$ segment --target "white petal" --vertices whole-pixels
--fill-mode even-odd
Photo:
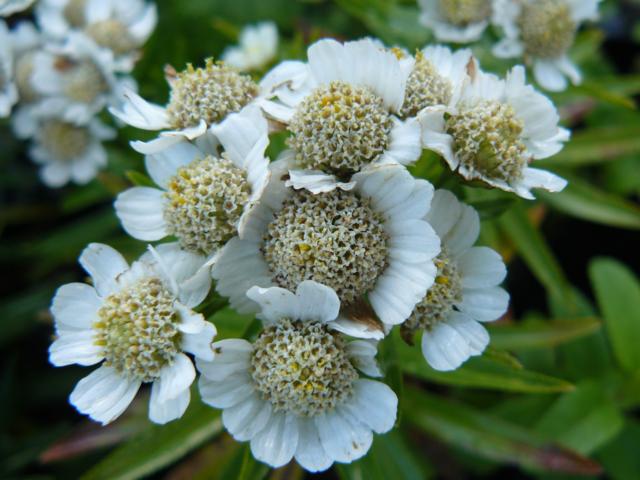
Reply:
[[[165,400],[164,402],[160,401],[160,389],[159,382],[155,381],[152,386],[149,407],[149,417],[152,422],[159,424],[165,424],[171,421],[182,417],[188,406],[190,401],[190,388],[184,390],[174,398]]]
[[[470,357],[481,354],[484,349],[489,342],[489,335],[482,325],[459,313],[453,312],[449,319],[439,323],[430,330],[424,331],[422,339],[422,348],[423,354],[430,366],[436,370],[443,371],[455,370]]]
[[[478,213],[472,207],[465,205],[461,205],[461,214],[457,222],[443,240],[443,244],[446,245],[447,249],[450,254],[455,256],[471,247],[476,241],[480,232],[480,222]]]
[[[340,301],[335,291],[331,288],[317,282],[311,280],[307,280],[300,283],[296,290],[296,294],[298,305],[298,316],[295,318],[305,321],[310,321],[331,322],[337,318],[340,308]]]
[[[297,190],[306,189],[314,194],[330,192],[338,188],[345,191],[351,190],[355,186],[355,182],[339,182],[334,175],[327,174],[317,170],[289,170],[289,179],[285,183],[286,187],[291,187]]]
[[[492,287],[500,284],[506,276],[506,268],[502,257],[495,251],[487,247],[472,247],[457,258],[457,264],[464,288],[475,288]]]
[[[332,465],[333,461],[325,452],[320,439],[319,434],[313,419],[301,417],[298,419],[299,431],[298,446],[295,455],[296,461],[306,470],[310,472],[317,472],[326,470]]]
[[[264,288],[254,286],[247,291],[247,296],[260,306],[261,311],[257,316],[269,323],[275,323],[284,318],[296,319],[300,317],[300,312],[298,299],[295,294],[283,288],[278,287]]]
[[[347,343],[346,352],[356,368],[357,368],[367,375],[373,377],[382,377],[382,373],[379,368],[375,359],[377,352],[377,342],[361,340],[358,340]]]
[[[366,323],[354,321],[340,315],[337,320],[330,322],[329,327],[334,330],[338,331],[354,338],[371,339],[379,340],[384,338],[385,334],[382,328],[375,327]]]
[[[434,194],[431,208],[427,214],[426,219],[434,229],[440,238],[444,239],[459,219],[462,214],[462,206],[454,194],[447,190],[438,189]]]
[[[125,102],[122,107],[122,111],[114,108],[109,109],[111,113],[122,121],[137,128],[148,130],[161,130],[170,127],[168,115],[165,108],[148,102],[131,90],[124,91]]]
[[[404,122],[394,117],[394,125],[390,133],[390,143],[388,148],[384,153],[378,162],[381,163],[398,163],[402,165],[409,165],[415,162],[419,158],[422,151],[421,134],[421,125],[416,118],[409,118]]]
[[[155,183],[159,186],[166,189],[171,178],[176,175],[179,168],[189,164],[198,158],[204,156],[200,150],[190,143],[185,140],[181,140],[156,153],[150,154],[145,157],[145,165],[148,173]]]
[[[526,192],[533,188],[540,188],[552,192],[558,192],[563,190],[567,186],[568,182],[564,179],[550,172],[544,170],[533,168],[526,168],[522,179],[516,186],[516,190],[519,195],[523,196],[522,193]],[[527,198],[526,193],[523,195]]]
[[[559,92],[565,90],[567,87],[568,83],[562,71],[558,67],[555,62],[537,59],[534,64],[534,75],[538,83],[545,89],[550,91]]]
[[[273,413],[269,421],[262,430],[255,435],[251,440],[251,450],[255,458],[275,468],[281,467],[289,462],[292,458],[296,450],[298,443],[298,431],[297,422],[294,416],[281,413]]]
[[[243,401],[254,393],[254,387],[251,379],[248,374],[244,372],[227,377],[220,381],[211,380],[206,376],[201,376],[199,382],[199,388],[203,402],[216,408],[226,408],[231,407]]]
[[[355,383],[353,400],[345,404],[344,407],[348,411],[363,424],[379,434],[385,433],[392,429],[396,420],[398,401],[396,394],[386,385],[382,382],[365,379],[358,379]]]
[[[195,369],[190,359],[184,353],[179,353],[174,358],[172,364],[165,367],[161,370],[159,379],[155,382],[159,384],[157,401],[162,403],[175,398],[185,390],[189,388],[195,379]]]
[[[70,396],[70,403],[76,407],[81,413],[89,415],[93,419],[105,425],[114,420],[124,412],[135,396],[140,386],[140,381],[127,379],[118,375],[113,368],[103,366],[95,370],[91,374],[79,381]]]
[[[507,310],[509,302],[509,294],[503,289],[499,287],[490,287],[486,288],[464,288],[462,294],[462,301],[456,305],[461,311],[467,314],[475,320],[483,322],[493,321],[501,317]]]
[[[104,297],[118,290],[117,277],[129,268],[127,263],[120,253],[111,247],[103,244],[93,243],[86,247],[79,258],[79,262],[85,270],[92,278],[96,290],[100,296]]]
[[[221,123],[210,128],[210,130],[218,139],[229,159],[240,168],[242,168],[246,159],[258,143],[262,145],[260,153],[264,154],[264,149],[268,144],[268,139],[265,143],[264,140],[268,135],[268,123],[261,113],[260,109],[252,105],[236,113],[231,114]]]
[[[92,330],[81,330],[79,331],[72,331],[62,332],[58,338],[53,342],[49,349],[49,359],[52,364],[56,366],[64,366],[73,364],[77,364],[87,366],[95,364],[103,359],[103,348],[95,344],[95,332]]]
[[[338,407],[332,411],[321,414],[314,418],[316,426],[318,430],[322,445],[328,457],[335,461],[345,463],[349,463],[365,455],[369,449],[373,440],[371,429],[366,426],[356,419],[342,408]]]
[[[211,348],[214,352],[214,356],[213,360],[207,361],[202,361],[206,359],[197,359],[197,365],[198,369],[207,379],[215,381],[221,381],[233,374],[244,372],[248,372],[250,368],[250,357],[252,350],[252,345],[245,340],[239,339],[226,339],[211,344]]]
[[[166,201],[164,197],[164,193],[160,190],[148,187],[134,187],[119,194],[114,204],[117,215],[121,221],[124,229],[127,233],[137,239],[147,241],[154,241],[159,240],[168,235],[166,223],[164,217],[164,212]]]
[[[445,160],[452,170],[458,169],[459,161],[453,150],[453,140],[452,136],[446,133],[444,116],[447,112],[447,108],[443,106],[437,106],[435,107],[427,107],[419,113],[417,118],[420,123],[422,132],[422,144],[423,148],[439,153]]]
[[[209,322],[205,322],[205,326],[203,330],[197,333],[186,333],[182,335],[182,349],[186,352],[193,354],[197,358],[208,361],[213,360],[214,356],[212,346],[213,339],[215,338],[217,331],[215,326]]]
[[[102,300],[98,297],[94,288],[88,285],[80,283],[71,283],[62,286],[57,290],[52,302],[51,310],[58,328],[71,329],[89,329],[97,319],[97,313],[102,304]]]
[[[237,441],[247,441],[252,439],[256,434],[262,430],[270,419],[272,414],[272,408],[270,403],[261,399],[254,393],[244,401],[225,409],[222,414],[222,418],[224,426]]]

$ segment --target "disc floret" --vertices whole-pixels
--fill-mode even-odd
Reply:
[[[536,58],[556,58],[564,54],[574,42],[578,24],[572,19],[570,6],[563,0],[539,0],[534,2],[525,2],[518,20],[526,53]]]
[[[423,52],[417,51],[415,58],[415,63],[412,71],[408,78],[405,94],[405,99],[400,114],[403,118],[414,116],[426,107],[437,105],[447,105],[451,100],[453,93],[453,86],[448,79],[439,74],[432,62],[424,56]]]
[[[59,160],[70,160],[81,156],[87,149],[92,141],[92,137],[90,132],[87,127],[75,125],[71,123],[56,119],[51,119],[46,121],[42,124],[40,132],[41,142],[45,150],[51,153],[53,157]]]
[[[491,16],[492,10],[491,0],[439,0],[439,8],[442,16],[450,23],[457,26],[465,26],[470,24],[487,20]]]

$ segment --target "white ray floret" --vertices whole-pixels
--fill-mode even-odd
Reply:
[[[275,22],[262,22],[257,24],[244,27],[240,35],[238,46],[229,47],[222,53],[222,60],[229,65],[242,71],[257,70],[269,64],[275,57],[277,53],[278,41],[278,31]]]
[[[349,463],[365,455],[371,446],[374,433],[385,433],[394,426],[398,399],[391,389],[383,383],[361,377],[358,370],[375,377],[382,376],[375,362],[376,343],[364,340],[349,340],[331,331],[340,310],[339,298],[332,289],[313,281],[300,282],[294,293],[278,287],[267,288],[253,287],[246,293],[259,307],[259,315],[266,327],[253,344],[241,339],[222,340],[213,344],[215,355],[212,361],[196,361],[201,375],[199,383],[202,400],[212,406],[223,410],[222,419],[227,430],[239,441],[249,441],[255,458],[274,467],[285,465],[293,458],[306,470],[313,472],[327,470],[334,462]]]
[[[438,106],[423,110],[418,117],[423,129],[422,136],[424,147],[442,155],[451,169],[468,180],[480,180],[491,186],[515,193],[523,198],[532,199],[531,189],[540,188],[553,192],[561,191],[567,184],[565,180],[547,171],[529,167],[531,161],[549,157],[559,152],[571,133],[558,125],[559,117],[556,109],[550,100],[525,83],[525,73],[522,65],[511,69],[504,80],[490,74],[475,70],[473,79],[463,88],[459,101],[455,106],[446,107]]]
[[[247,226],[243,240],[235,237],[223,248],[212,272],[219,293],[230,298],[231,305],[242,313],[257,311],[258,305],[246,297],[246,292],[254,285],[262,287],[278,286],[293,290],[304,280],[318,281],[336,290],[344,307],[355,307],[363,302],[366,296],[379,319],[387,326],[402,323],[425,294],[435,276],[434,257],[439,253],[440,241],[424,218],[429,208],[433,187],[427,181],[414,179],[401,165],[384,165],[368,169],[353,176],[354,185],[352,190],[335,189],[325,193],[313,194],[304,190],[294,191],[277,184],[287,166],[275,161],[272,181],[252,220]],[[347,315],[338,322],[348,334],[379,338],[383,336],[382,329],[349,321]]]
[[[148,155],[145,160],[147,171],[159,188],[135,187],[120,193],[115,203],[116,212],[125,230],[135,238],[147,241],[157,241],[169,235],[176,236],[182,248],[211,257],[232,237],[243,233],[269,181],[270,176],[269,161],[264,154],[268,141],[268,125],[258,108],[249,108],[228,117],[223,122],[212,129],[212,135],[221,143],[223,154],[199,141],[200,147],[186,141],[181,141],[157,153]]]
[[[65,120],[61,113],[53,110],[47,112],[37,112],[35,127],[32,133],[32,144],[29,149],[29,155],[34,162],[41,165],[40,174],[42,180],[47,186],[55,188],[60,187],[70,182],[78,184],[86,184],[96,176],[98,171],[107,165],[107,154],[102,144],[103,141],[113,139],[116,134],[114,130],[95,118],[83,123],[75,123]]]
[[[41,97],[38,103],[38,109],[46,112],[52,109],[64,108],[64,116],[68,121],[84,122],[108,105],[118,105],[125,90],[130,90],[136,87],[134,80],[127,76],[119,76],[115,74],[113,54],[108,50],[98,48],[90,42],[86,42],[82,34],[70,33],[62,47],[52,46],[47,50],[38,51],[33,60],[34,69],[31,80],[34,89]]]
[[[33,4],[35,0],[0,0],[0,16],[6,17],[27,9]]]
[[[407,165],[417,160],[421,153],[419,125],[414,117],[402,120],[398,117],[403,105],[410,68],[405,68],[395,54],[372,39],[367,38],[342,44],[334,40],[323,39],[308,47],[308,65],[301,62],[285,62],[266,75],[263,83],[272,88],[274,100],[261,104],[268,116],[284,124],[291,133],[288,142],[293,160],[291,182],[295,188],[306,188],[314,192],[327,191],[328,186],[339,187],[341,179],[346,179],[367,166],[392,163]]]
[[[509,294],[499,286],[506,276],[506,268],[500,255],[490,248],[473,246],[478,237],[480,229],[479,216],[474,209],[458,201],[452,193],[445,190],[437,190],[434,195],[432,206],[426,218],[442,240],[442,249],[435,261],[437,274],[433,285],[405,323],[401,327],[402,335],[410,341],[415,332],[422,332],[421,346],[424,357],[432,368],[443,371],[456,369],[470,357],[480,355],[489,343],[489,335],[482,323],[498,320],[508,309]]]
[[[202,360],[212,360],[211,343],[216,333],[215,327],[192,309],[206,297],[211,282],[207,270],[202,268],[204,257],[181,251],[176,244],[166,244],[150,250],[130,266],[119,253],[107,245],[91,244],[81,253],[80,262],[93,281],[93,286],[82,283],[70,283],[59,288],[53,300],[51,310],[55,320],[57,338],[49,349],[49,359],[56,367],[77,364],[85,366],[102,364],[78,383],[70,396],[70,402],[82,413],[103,424],[111,423],[124,412],[143,383],[152,383],[148,417],[155,423],[164,423],[181,417],[190,402],[190,387],[197,373],[187,352]]]
[[[501,29],[503,37],[494,47],[493,51],[495,55],[502,58],[523,57],[527,63],[532,65],[536,81],[544,88],[551,91],[561,91],[566,89],[569,81],[574,84],[580,84],[582,77],[578,68],[569,57],[568,53],[575,40],[576,33],[582,22],[598,20],[598,7],[601,0],[497,0],[492,22]]]
[[[123,72],[130,72],[139,57],[139,50],[151,35],[157,23],[157,9],[155,3],[142,0],[41,0],[36,7],[37,20],[45,35],[56,40],[64,40],[70,32],[84,34],[84,42],[90,43],[97,47],[110,50],[115,58],[114,65],[117,70]]]
[[[10,33],[5,22],[0,19],[0,118],[8,116],[13,106],[18,100],[18,90],[15,83],[14,76],[14,53],[12,49]]]
[[[421,24],[432,30],[437,40],[444,42],[465,43],[474,42],[480,38],[489,24],[494,7],[494,0],[417,0],[421,10],[420,19]]]

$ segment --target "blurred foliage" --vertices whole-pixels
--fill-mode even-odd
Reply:
[[[539,201],[526,203],[499,192],[458,187],[456,193],[480,210],[483,220],[482,242],[500,251],[510,263],[507,287],[512,296],[512,308],[505,318],[491,327],[492,348],[454,373],[431,371],[419,353],[394,337],[384,344],[380,356],[389,382],[400,397],[400,418],[396,430],[376,439],[368,456],[352,465],[339,465],[322,478],[359,479],[479,478],[502,475],[517,478],[565,478],[566,473],[590,478],[603,473],[616,480],[636,480],[640,475],[640,424],[636,413],[640,405],[640,285],[637,276],[640,221],[640,115],[637,110],[640,91],[640,6],[637,1],[604,1],[602,24],[581,32],[573,55],[585,72],[585,85],[552,96],[574,138],[561,153],[543,164],[571,180],[568,188],[560,194],[539,193]],[[147,184],[141,157],[128,147],[128,141],[152,136],[127,127],[109,147],[110,165],[92,184],[53,191],[42,187],[21,143],[12,137],[7,123],[0,127],[0,219],[2,278],[0,309],[0,478],[131,479],[146,477],[181,479],[298,479],[310,477],[293,464],[273,471],[252,459],[247,445],[234,442],[222,431],[219,413],[194,400],[184,418],[160,428],[146,421],[146,398],[139,398],[123,418],[103,429],[78,416],[66,400],[73,385],[86,372],[79,368],[52,369],[47,363],[47,348],[53,331],[47,307],[57,285],[84,277],[75,260],[88,241],[107,242],[134,259],[145,246],[124,236],[111,207],[113,196],[130,184]],[[135,73],[144,97],[163,103],[168,95],[161,67],[168,63],[177,67],[218,55],[246,23],[267,19],[277,21],[282,37],[280,58],[303,57],[307,44],[320,37],[356,38],[367,34],[415,50],[431,40],[429,32],[418,25],[416,2],[401,0],[188,0],[158,0],[160,22]],[[214,297],[200,309],[218,326],[219,338],[255,335],[258,324],[252,317],[235,315],[221,298]],[[450,189],[451,178],[434,156],[427,153],[412,172]],[[490,39],[472,47],[485,68],[503,74],[511,65],[489,55]],[[278,151],[282,138],[269,151]]]

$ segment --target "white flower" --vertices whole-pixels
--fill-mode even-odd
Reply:
[[[10,34],[5,22],[0,19],[0,118],[8,116],[11,111],[12,106],[18,101],[18,91],[14,81],[14,55],[11,44]]]
[[[80,184],[86,184],[95,177],[99,169],[103,168],[107,162],[107,154],[101,141],[115,138],[115,131],[96,118],[92,118],[89,122],[79,124],[68,121],[61,117],[59,113],[53,110],[49,112],[38,112],[35,128],[33,132],[33,143],[29,150],[29,155],[34,162],[41,165],[40,175],[44,183],[50,187],[60,187],[71,181]]]
[[[328,469],[334,462],[349,463],[365,455],[372,444],[372,432],[385,433],[393,427],[396,418],[397,397],[387,385],[377,381],[361,378],[356,368],[370,376],[382,376],[375,362],[376,344],[362,340],[349,341],[330,332],[341,306],[334,290],[312,281],[305,281],[298,286],[295,294],[281,288],[251,288],[247,294],[260,306],[265,328],[253,344],[241,339],[228,339],[213,344],[215,355],[212,361],[196,361],[201,375],[199,383],[202,400],[211,406],[223,409],[222,420],[227,430],[239,441],[249,441],[255,458],[276,468],[284,465],[294,458],[306,470],[314,472]]]
[[[70,396],[70,401],[79,411],[104,424],[111,422],[123,413],[143,383],[152,383],[149,410],[149,418],[156,423],[165,423],[182,416],[190,400],[190,386],[195,378],[195,368],[185,351],[204,361],[213,359],[211,343],[216,333],[215,327],[192,309],[206,297],[210,282],[206,269],[202,269],[203,257],[181,251],[175,244],[165,244],[151,250],[130,266],[119,253],[107,245],[90,244],[78,259],[93,281],[93,286],[82,283],[70,283],[59,288],[53,300],[51,310],[55,320],[57,338],[49,349],[50,360],[56,367],[77,364],[85,366],[103,364],[78,383]]]
[[[115,59],[115,66],[118,71],[130,72],[139,57],[138,49],[146,42],[157,24],[157,9],[155,3],[142,0],[41,0],[36,7],[37,20],[46,36],[62,41],[70,32],[85,34],[84,42],[91,43],[93,48],[98,47],[110,50]]]
[[[467,68],[472,59],[472,52],[468,49],[463,49],[453,52],[449,48],[435,44],[417,52],[415,57],[407,56],[399,60],[405,68],[410,68],[411,73],[408,77],[404,101],[400,113],[403,118],[416,116],[423,108],[439,105],[455,105],[459,98],[463,87],[468,81]]]
[[[107,105],[117,105],[121,100],[124,89],[136,88],[132,77],[115,75],[113,54],[108,50],[99,48],[79,33],[70,33],[65,43],[59,47],[50,45],[48,50],[39,51],[34,55],[31,83],[37,93],[42,96],[38,103],[38,109],[44,111],[64,109],[63,117],[68,121],[85,122]]]
[[[475,77],[464,87],[458,103],[452,107],[429,107],[419,114],[419,120],[423,128],[423,147],[441,153],[451,169],[468,180],[480,180],[494,187],[513,192],[524,198],[532,199],[531,188],[541,188],[553,192],[560,191],[567,185],[565,180],[549,172],[528,167],[532,160],[550,157],[560,151],[570,135],[569,131],[558,126],[559,116],[552,102],[525,82],[524,67],[518,66],[510,71],[505,80],[480,71],[475,72]]]
[[[181,141],[162,151],[147,156],[145,160],[147,171],[160,188],[134,187],[120,194],[115,203],[116,212],[127,232],[137,239],[148,241],[160,240],[168,235],[177,237],[181,246],[186,250],[211,256],[232,237],[243,232],[270,178],[269,161],[263,154],[268,142],[268,128],[267,123],[258,108],[249,108],[228,117],[221,124],[214,127],[212,132],[221,143],[224,151],[222,155],[211,145],[198,147],[186,141]]]
[[[229,47],[222,53],[222,60],[229,65],[242,71],[247,71],[259,69],[265,66],[275,58],[277,52],[278,40],[278,33],[277,26],[272,22],[262,22],[255,25],[246,26],[241,32],[238,46]]]
[[[33,4],[35,0],[0,0],[0,16],[9,16],[13,14],[27,9]]]
[[[158,139],[146,143],[138,142],[135,148],[142,153],[154,153],[184,139],[194,140],[205,134],[209,128],[219,124],[229,115],[249,106],[261,104],[266,96],[271,95],[272,84],[256,84],[249,76],[241,74],[223,63],[208,59],[204,67],[194,68],[190,63],[183,72],[177,72],[171,67],[165,68],[166,77],[170,87],[170,99],[166,107],[150,103],[131,91],[125,91],[125,101],[121,108],[111,108],[110,112],[119,119],[132,126],[146,130],[162,130]]]
[[[479,322],[488,322],[496,320],[506,312],[509,300],[509,294],[498,286],[506,277],[506,268],[499,254],[490,248],[473,246],[479,234],[480,228],[479,216],[474,209],[459,202],[453,194],[444,190],[437,190],[434,195],[432,206],[426,218],[442,240],[442,250],[435,262],[438,271],[435,281],[425,297],[416,307],[409,318],[401,327],[402,335],[410,341],[415,331],[422,330],[422,350],[425,358],[432,368],[443,371],[456,369],[471,356],[480,355],[489,343],[489,334]]]
[[[501,28],[504,38],[493,47],[494,55],[504,58],[517,57],[524,57],[528,63],[532,63],[536,81],[544,88],[551,91],[561,91],[567,88],[567,77],[574,84],[582,83],[580,71],[566,54],[574,42],[576,33],[582,22],[598,19],[598,5],[601,0],[496,0],[496,4],[492,22]]]
[[[446,42],[465,43],[476,41],[481,37],[489,23],[493,9],[493,0],[417,0],[421,10],[420,23],[432,30],[437,40]]]
[[[403,105],[407,80],[411,69],[404,66],[393,52],[371,39],[366,38],[357,41],[342,43],[327,39],[316,42],[308,48],[308,65],[301,62],[286,62],[278,66],[265,76],[263,83],[270,86],[278,100],[262,103],[263,108],[270,117],[285,124],[292,134],[287,141],[295,161],[291,177],[295,188],[304,187],[314,192],[325,191],[328,185],[339,186],[339,180],[368,166],[389,163],[410,164],[420,157],[420,128],[415,118],[401,120],[397,117]]]
[[[320,194],[285,189],[278,182],[287,166],[278,161],[273,164],[272,180],[245,231],[243,239],[233,237],[222,250],[212,270],[218,292],[230,298],[231,305],[242,313],[257,311],[257,304],[245,296],[248,289],[255,285],[262,287],[278,286],[294,290],[302,280],[314,280],[335,289],[344,308],[361,306],[366,295],[375,313],[386,326],[402,323],[410,314],[417,302],[424,297],[435,276],[434,258],[439,252],[439,240],[424,218],[430,204],[433,188],[427,181],[414,179],[403,166],[385,165],[368,169],[353,176],[353,190],[334,189]],[[379,325],[362,324],[350,321],[346,315],[338,322],[346,333],[381,338],[383,333]]]

